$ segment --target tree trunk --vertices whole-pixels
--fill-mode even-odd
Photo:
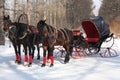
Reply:
[[[0,13],[1,11],[0,16],[0,45],[4,45],[5,44],[5,40],[4,35],[2,28],[2,24],[3,20],[2,22],[3,18],[3,12],[4,4],[4,0],[0,0]]]
[[[46,10],[47,5],[46,7],[47,3],[46,4],[47,0],[44,0],[44,20],[46,20],[47,14],[47,8]]]
[[[28,19],[27,24],[30,25],[30,0],[27,0],[27,10],[26,14],[27,12],[27,17]]]
[[[57,5],[56,4],[58,3],[55,3],[54,8],[55,8],[54,11],[53,16],[54,14],[54,26],[57,27]]]

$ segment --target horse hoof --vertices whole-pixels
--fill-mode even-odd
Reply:
[[[41,67],[45,67],[45,64],[42,64]]]
[[[15,63],[18,63],[18,60],[15,60]]]
[[[16,62],[19,64],[21,64],[21,61]]]
[[[68,63],[70,61],[64,61],[64,64]]]
[[[32,65],[32,63],[30,63],[29,62],[28,67],[31,67]]]
[[[51,64],[50,63],[50,67],[53,67],[55,65]]]
[[[28,62],[24,62],[24,66],[28,66]]]
[[[37,60],[40,60],[40,57],[37,57]]]

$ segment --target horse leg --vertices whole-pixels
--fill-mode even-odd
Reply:
[[[69,48],[70,56],[72,56],[73,48],[73,43],[71,44],[70,42]]]
[[[54,46],[50,47],[48,49],[48,58],[49,58],[51,62],[50,66],[51,68],[54,64],[54,59],[53,54]]]
[[[33,45],[32,50],[32,60],[34,57],[35,47]]]
[[[15,52],[16,58],[15,63],[18,63],[19,57],[19,55],[17,51],[17,46],[13,43],[12,42]]]
[[[37,48],[38,52],[37,56],[37,60],[40,60],[40,51],[39,44],[37,44]]]
[[[24,66],[27,66],[28,64],[28,59],[27,50],[27,46],[25,45],[23,45],[25,51],[24,62]]]
[[[21,64],[21,46],[22,45],[18,44],[18,57],[19,55],[18,60],[18,64]]]
[[[64,64],[65,62],[65,64],[69,62],[70,58],[68,52],[65,57]]]
[[[65,56],[64,64],[65,62],[65,64],[69,62],[70,58],[69,54],[70,56],[69,45],[65,45],[64,47],[67,53]]]
[[[49,47],[48,48],[48,53],[47,58],[47,62],[50,63],[50,60],[49,62],[50,58],[50,54]]]
[[[46,63],[46,54],[47,46],[43,46],[43,52],[44,50],[43,55],[43,62],[41,66],[41,67],[45,67]]]
[[[29,63],[28,67],[31,67],[33,59],[32,54],[33,54],[35,53],[31,53],[32,48],[34,48],[34,47],[33,45],[31,49],[31,46],[29,46]]]

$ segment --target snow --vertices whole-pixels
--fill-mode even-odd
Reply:
[[[120,75],[119,77],[120,71],[120,56],[109,58],[103,58],[98,56],[94,57],[96,56],[87,57],[76,59],[71,58],[70,62],[67,64],[63,64],[63,62],[64,58],[59,58],[61,57],[55,58],[55,63],[53,67],[49,67],[49,62],[45,67],[41,67],[42,60],[42,56],[41,55],[41,60],[37,60],[36,58],[36,54],[35,56],[32,67],[27,67],[23,66],[23,62],[21,65],[19,65],[14,62],[15,58],[14,50],[12,46],[9,49],[9,43],[8,39],[6,39],[6,43],[4,46],[0,46],[0,80],[120,80]],[[118,54],[120,55],[120,39],[116,39],[113,47],[114,49],[114,45]],[[22,53],[22,60],[24,60],[23,57],[24,57],[24,53]],[[41,48],[41,52],[42,54],[42,50]]]

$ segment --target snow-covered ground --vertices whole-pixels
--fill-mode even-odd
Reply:
[[[41,55],[41,60],[36,60],[36,56],[35,56],[32,67],[26,67],[21,64],[22,65],[19,65],[14,62],[15,58],[14,50],[13,47],[9,48],[9,44],[8,40],[6,40],[6,44],[4,46],[0,46],[0,80],[120,80],[120,56],[110,58],[92,57],[88,57],[77,59],[71,59],[69,63],[67,64],[60,63],[63,62],[64,58],[55,58],[55,63],[54,67],[49,67],[49,65],[48,63],[46,67],[41,67],[42,60],[42,56]],[[120,40],[118,39],[116,40],[115,41],[115,48],[118,54],[120,55]],[[22,57],[23,59],[24,55],[22,52]]]

